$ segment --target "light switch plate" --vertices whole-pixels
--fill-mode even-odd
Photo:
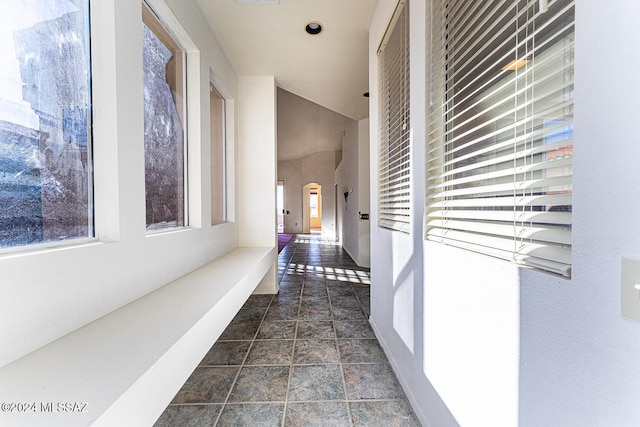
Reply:
[[[621,311],[623,316],[633,320],[640,321],[640,259],[628,257],[622,257],[621,272]]]

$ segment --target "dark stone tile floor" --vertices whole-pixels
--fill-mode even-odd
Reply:
[[[278,258],[280,291],[277,295],[252,295],[228,327],[214,344],[156,423],[156,427],[200,426],[267,427],[321,426],[326,427],[410,427],[419,425],[375,335],[369,324],[369,271],[357,266],[342,248],[316,234],[295,236],[280,254]]]

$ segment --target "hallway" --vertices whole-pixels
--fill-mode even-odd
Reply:
[[[154,426],[367,426],[419,426],[379,344],[368,322],[369,310],[369,271],[357,266],[340,246],[316,234],[295,236],[279,255],[278,263],[280,290],[277,295],[252,295],[204,358]]]

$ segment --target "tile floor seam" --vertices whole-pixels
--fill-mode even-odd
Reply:
[[[222,404],[221,410],[219,412],[213,425],[214,427],[218,425],[219,420],[227,405],[230,395],[234,388],[241,371],[242,371],[242,365],[241,365],[238,370],[226,396],[225,400]],[[246,356],[245,354],[245,360],[248,354],[248,351]]]
[[[252,347],[255,340],[255,338],[260,328],[259,326],[254,335],[254,339],[251,342],[241,363],[233,381],[220,411],[213,426],[216,427],[226,407],[229,402],[229,399],[237,383],[237,381],[245,365],[247,359]],[[242,341],[241,339],[236,341]]]
[[[294,335],[294,339],[292,347],[292,350],[289,367],[289,373],[287,379],[287,383],[283,410],[281,422],[281,426],[284,427],[286,424],[286,418],[288,409],[288,405],[290,389],[294,358],[296,343],[295,339],[297,335],[298,324],[298,320],[299,316],[296,316]],[[298,300],[298,315],[301,306],[302,290],[301,294]],[[287,274],[286,272],[291,262],[289,259],[289,262],[282,277],[284,278]],[[274,294],[274,301],[276,297]]]
[[[344,373],[342,357],[338,343],[337,331],[334,331],[336,335],[336,345],[338,349],[338,353],[340,362],[340,369],[344,391],[345,403],[347,410],[349,425],[353,427],[353,419],[348,399],[348,395],[345,376]],[[333,312],[331,292],[328,292],[329,296],[329,303]]]
[[[340,369],[343,385],[345,402],[346,404],[347,412],[350,426],[353,426],[353,420],[351,412],[351,410],[348,399],[349,398],[347,389],[346,380],[343,367],[343,363],[340,363]],[[340,354],[340,360],[342,360],[342,356]]]

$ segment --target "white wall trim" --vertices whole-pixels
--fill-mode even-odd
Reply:
[[[402,371],[399,366],[399,364],[391,351],[391,347],[385,340],[383,335],[377,326],[373,318],[369,317],[369,322],[382,348],[385,353],[394,372],[407,397],[412,408],[416,416],[424,427],[432,427],[426,414],[423,410],[423,406],[414,394],[407,379],[402,375]]]

